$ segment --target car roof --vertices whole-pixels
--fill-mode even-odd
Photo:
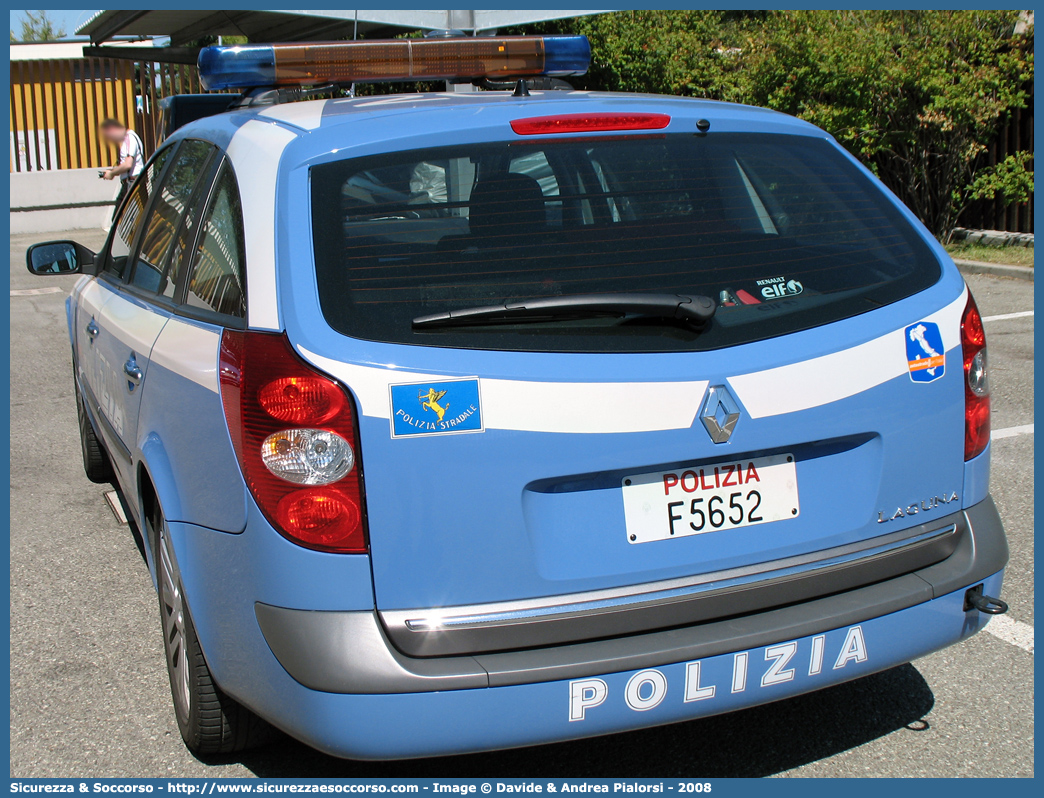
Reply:
[[[286,135],[286,130],[299,137],[321,131],[343,136],[346,128],[352,129],[352,142],[384,140],[401,137],[402,116],[410,116],[410,127],[430,135],[432,145],[450,142],[437,139],[471,127],[506,127],[512,119],[570,113],[631,112],[664,113],[683,120],[708,119],[712,130],[786,133],[824,137],[828,134],[811,124],[782,113],[748,105],[664,95],[555,90],[533,91],[527,97],[514,97],[510,91],[496,91],[420,93],[304,101],[239,109],[198,120],[176,131],[172,139],[188,137],[208,139],[224,148],[238,129],[251,119],[272,124],[272,135]],[[673,125],[665,132],[676,132]]]

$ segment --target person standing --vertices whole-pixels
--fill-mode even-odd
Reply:
[[[117,119],[109,118],[101,123],[100,130],[104,139],[119,148],[119,156],[117,164],[102,172],[101,177],[106,180],[112,180],[119,176],[121,183],[120,191],[116,196],[113,219],[128,190],[144,167],[144,153],[142,141],[138,135]]]

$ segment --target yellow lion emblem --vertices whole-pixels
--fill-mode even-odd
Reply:
[[[442,421],[445,414],[449,407],[448,401],[444,407],[438,403],[446,394],[446,390],[437,391],[433,388],[429,388],[427,393],[421,393],[417,396],[421,402],[422,409],[429,409],[436,413],[439,421]]]

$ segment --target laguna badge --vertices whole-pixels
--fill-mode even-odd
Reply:
[[[877,523],[883,523],[914,515],[922,511],[928,511],[949,503],[958,501],[959,497],[956,491],[949,494],[944,493],[907,506],[897,506],[894,512],[882,510],[878,512]]]

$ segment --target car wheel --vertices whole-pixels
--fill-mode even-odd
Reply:
[[[184,741],[190,750],[199,755],[230,753],[244,750],[269,742],[275,735],[274,729],[259,717],[227,696],[215,685],[201,649],[184,596],[180,574],[169,535],[169,530],[160,512],[156,511],[150,525],[150,534],[156,555],[159,601],[166,663],[177,722]]]
[[[78,386],[74,382],[83,464],[87,478],[93,483],[105,483],[110,482],[115,478],[108,455],[98,439],[90,419],[87,414],[83,399]]]

